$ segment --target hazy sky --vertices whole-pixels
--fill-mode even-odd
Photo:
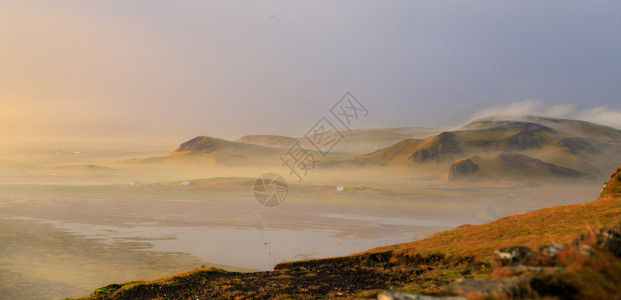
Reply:
[[[246,134],[267,133],[301,136],[347,91],[351,91],[371,112],[356,128],[406,126],[442,127],[460,124],[477,115],[519,113],[544,114],[596,121],[621,128],[621,1],[315,1],[51,1],[0,1],[0,135],[5,140],[118,137],[167,137],[181,141],[200,134],[234,139]]]

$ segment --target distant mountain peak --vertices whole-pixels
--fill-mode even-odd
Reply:
[[[537,123],[525,121],[489,120],[480,120],[478,121],[474,121],[463,127],[463,129],[470,130],[484,129],[497,130],[504,130],[527,131],[531,132],[536,131],[540,131],[552,133],[556,133],[556,130],[544,125]]]
[[[161,157],[149,158],[138,162],[155,163],[178,163],[198,165],[208,164],[209,165],[217,164],[232,165],[251,165],[262,164],[268,162],[270,157],[275,157],[282,153],[280,149],[264,146],[233,141],[207,136],[198,136],[179,145],[177,149]]]
[[[499,173],[500,175],[518,179],[522,176],[536,175],[545,177],[590,179],[589,175],[600,176],[613,165],[618,165],[621,161],[621,131],[608,127],[577,120],[558,119],[532,116],[500,118],[492,117],[476,120],[457,130],[444,132],[422,139],[406,139],[392,145],[369,153],[323,163],[332,166],[343,164],[355,166],[376,166],[380,167],[399,166],[422,168],[429,172],[432,163],[442,168],[453,168],[451,178],[464,177],[484,177],[486,171],[497,169],[501,166],[514,170],[516,175]],[[526,168],[530,168],[529,172],[519,173],[520,167]],[[476,171],[476,165],[480,165],[480,170]],[[481,159],[474,159],[479,154]]]
[[[235,141],[239,142],[258,145],[264,146],[277,147],[288,147],[296,143],[298,139],[292,137],[277,135],[270,135],[264,134],[266,135],[247,135],[240,138]]]
[[[207,153],[215,151],[221,148],[227,144],[232,142],[223,139],[206,136],[198,136],[181,144],[175,152],[200,152]]]

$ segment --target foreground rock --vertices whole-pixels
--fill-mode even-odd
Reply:
[[[608,290],[608,285],[616,286],[621,279],[621,222],[609,228],[603,228],[582,234],[569,245],[555,244],[541,246],[538,253],[527,247],[519,246],[500,249],[494,252],[494,257],[492,262],[500,276],[494,279],[464,278],[454,281],[443,287],[441,291],[447,294],[460,295],[470,298],[526,299],[548,297],[567,299],[596,298],[606,299],[617,294],[619,288]],[[582,294],[585,285],[590,285],[591,293],[586,295]],[[597,276],[601,276],[603,280],[598,282]]]
[[[453,282],[444,287],[442,291],[453,294],[473,296],[492,295],[496,296],[501,295],[516,295],[519,290],[518,283],[528,279],[520,277],[509,277],[496,280],[491,280],[476,278],[463,278]]]
[[[494,263],[501,266],[520,265],[537,265],[541,262],[543,258],[541,254],[534,251],[527,247],[521,246],[513,247],[499,249],[494,252]]]
[[[459,296],[436,296],[410,293],[398,291],[386,291],[379,294],[377,298],[379,300],[466,300],[466,298]]]

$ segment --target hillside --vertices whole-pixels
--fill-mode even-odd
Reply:
[[[180,144],[177,149],[161,157],[155,157],[144,159],[135,159],[127,162],[133,163],[150,164],[174,163],[206,165],[245,166],[252,165],[260,165],[265,163],[269,160],[274,161],[283,153],[282,149],[231,141],[205,136],[199,136]]]
[[[516,181],[577,179],[582,180],[604,179],[611,166],[621,164],[621,131],[608,127],[582,121],[527,116],[513,119],[490,118],[474,121],[457,130],[447,131],[436,134],[434,129],[408,127],[400,128],[361,129],[343,132],[344,138],[335,146],[327,157],[320,156],[316,157],[317,168],[326,170],[343,168],[382,168],[390,172],[396,168],[425,174],[426,179],[453,179],[461,177],[479,181],[500,180]],[[247,167],[281,165],[279,158],[296,142],[300,142],[301,147],[314,151],[314,147],[305,139],[273,135],[249,135],[233,141],[205,136],[200,136],[183,143],[175,150],[163,156],[124,161],[128,163],[151,164],[185,164],[191,166],[217,165]],[[456,170],[456,164],[463,161],[473,162],[476,156],[477,174],[461,176]]]
[[[337,146],[336,144],[334,151],[338,152],[354,154],[362,154],[372,152],[382,148],[387,147],[404,140],[418,138],[416,139],[425,138],[435,135],[439,132],[437,129],[416,127],[401,127],[397,128],[384,128],[362,129],[357,129],[349,131],[342,131],[344,138]]]
[[[164,279],[113,284],[99,289],[84,299],[118,299],[163,297],[172,299],[201,298],[292,298],[301,299],[324,298],[373,298],[384,289],[396,289],[420,293],[445,294],[458,294],[473,298],[489,298],[489,294],[502,299],[509,298],[610,298],[621,292],[617,283],[621,277],[621,225],[613,225],[621,220],[621,166],[612,174],[599,199],[587,203],[554,207],[506,217],[481,225],[463,225],[453,230],[438,233],[428,238],[408,243],[382,247],[343,257],[281,263],[272,272],[239,273],[204,267]],[[531,251],[545,245],[539,252]],[[494,278],[492,281],[478,278]]]
[[[621,163],[621,131],[608,127],[580,121],[529,116],[512,120],[488,119],[475,121],[457,130],[447,131],[425,139],[407,139],[385,148],[380,149],[375,152],[322,162],[322,166],[330,167],[343,166],[369,166],[398,167],[414,169],[429,166],[436,170],[449,171],[450,166],[458,161],[478,157],[482,162],[486,160],[488,169],[482,171],[499,174],[503,173],[508,174],[519,173],[522,164],[503,163],[498,155],[505,153],[521,154],[544,163],[550,174],[556,174],[554,170],[571,169],[569,173],[589,175],[604,179],[610,167]],[[533,170],[533,175],[539,176],[547,173]],[[521,160],[525,162],[525,157],[521,156]],[[523,176],[530,176],[527,171]],[[440,176],[439,171],[435,176]]]
[[[371,152],[389,146],[406,139],[417,138],[422,138],[437,134],[438,130],[431,128],[409,127],[400,127],[396,128],[383,128],[361,129],[356,129],[349,131],[341,131],[344,137],[332,150],[334,153],[351,154],[361,154]],[[247,135],[235,141],[251,144],[281,148],[287,148],[299,141],[303,147],[312,149],[312,145],[304,138],[297,138],[275,135]]]
[[[202,166],[207,165],[242,166],[246,167],[267,165],[272,166],[281,164],[279,157],[285,154],[288,149],[298,141],[303,148],[315,152],[314,147],[304,138],[297,138],[275,135],[247,135],[234,141],[206,136],[196,137],[183,143],[175,150],[160,157],[152,157],[144,159],[132,159],[123,161],[124,163],[137,164],[181,164]],[[341,157],[373,151],[393,144],[406,138],[427,136],[437,131],[433,129],[412,127],[392,128],[362,129],[342,132],[345,137],[331,151],[327,158]]]
[[[478,156],[455,161],[450,167],[447,175],[449,180],[469,180],[473,181],[490,180],[522,180],[526,178],[539,181],[550,181],[565,182],[573,180],[579,180],[592,181],[594,178],[584,173],[576,171],[572,169],[562,167],[536,159],[530,157],[526,155],[507,152],[508,153],[501,153],[493,157],[488,157],[482,158]]]
[[[257,145],[271,147],[275,147],[286,148],[290,147],[296,143],[298,139],[291,137],[276,135],[247,135],[235,140],[238,142]]]

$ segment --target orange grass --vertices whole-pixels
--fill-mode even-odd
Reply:
[[[457,256],[461,257],[472,256],[487,261],[495,249],[514,246],[525,246],[536,249],[541,245],[556,243],[568,244],[579,235],[598,227],[609,227],[621,220],[621,167],[612,175],[601,196],[596,200],[587,203],[559,206],[541,209],[536,211],[508,216],[482,225],[463,225],[453,230],[441,232],[422,240],[372,249],[371,252],[393,250],[395,255],[402,255],[411,256],[417,253],[421,254],[442,253],[448,256]]]

